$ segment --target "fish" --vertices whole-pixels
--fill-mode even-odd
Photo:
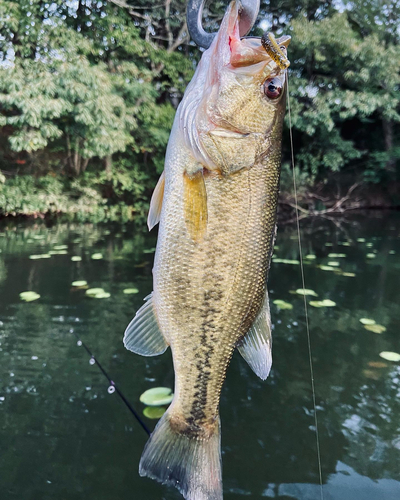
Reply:
[[[174,400],[157,424],[144,449],[139,466],[139,474],[177,488],[187,500],[221,500],[223,496],[220,441],[219,399],[228,366],[236,348],[259,378],[266,380],[271,368],[271,323],[267,287],[267,280],[276,233],[276,214],[281,162],[281,148],[288,66],[286,51],[290,38],[239,38],[240,9],[238,1],[230,4],[211,46],[203,53],[194,75],[177,110],[166,152],[165,167],[152,196],[148,218],[149,229],[160,223],[153,272],[153,290],[124,332],[124,345],[129,351],[145,356],[159,355],[171,347],[175,376]]]

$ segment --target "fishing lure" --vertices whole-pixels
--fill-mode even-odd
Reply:
[[[290,63],[286,55],[286,47],[283,45],[279,46],[272,32],[266,33],[261,37],[261,43],[264,48],[270,57],[274,60],[281,70],[285,70],[289,67]],[[279,40],[280,43],[284,42],[283,38],[289,38],[287,37],[281,37]]]

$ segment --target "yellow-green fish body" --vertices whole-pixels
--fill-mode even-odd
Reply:
[[[275,236],[277,200],[280,170],[282,129],[285,106],[285,71],[271,58],[257,39],[241,41],[238,32],[238,6],[232,3],[224,19],[216,39],[205,53],[178,109],[167,150],[165,169],[153,196],[149,218],[149,227],[161,220],[154,266],[154,291],[128,327],[124,339],[127,348],[142,355],[160,354],[171,346],[175,372],[174,400],[147,443],[140,464],[140,473],[176,487],[190,500],[222,500],[219,417],[218,410],[221,389],[230,360],[236,346],[256,373],[263,379],[267,378],[271,365],[271,328],[266,283]],[[286,36],[281,42],[283,51],[289,40]]]

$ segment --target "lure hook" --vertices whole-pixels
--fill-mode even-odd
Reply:
[[[211,44],[216,34],[217,33],[210,33],[205,31],[202,24],[202,17],[205,0],[189,0],[187,8],[187,22],[189,34],[192,40],[200,47],[207,49]],[[244,37],[252,28],[257,18],[260,6],[260,0],[241,0],[239,31],[241,37]]]

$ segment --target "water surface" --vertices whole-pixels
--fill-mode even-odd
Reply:
[[[0,230],[0,475],[3,499],[35,500],[118,499],[148,500],[181,498],[178,492],[138,476],[137,468],[146,435],[116,394],[107,394],[108,383],[77,342],[72,331],[86,342],[140,414],[144,408],[138,397],[151,386],[173,386],[174,377],[170,353],[147,359],[125,351],[121,339],[125,327],[152,289],[151,272],[156,239],[142,227],[59,224],[48,227],[43,223],[1,223]],[[308,296],[306,301],[330,299],[336,307],[309,307],[310,333],[315,384],[324,499],[329,500],[394,500],[400,498],[400,364],[384,360],[378,355],[383,351],[400,352],[400,213],[364,213],[345,220],[302,221],[302,237],[305,257],[305,274],[306,286],[319,296]],[[282,299],[294,307],[282,310],[270,304],[274,326],[273,367],[269,379],[262,383],[236,353],[232,361],[222,393],[221,405],[224,499],[264,498],[310,500],[320,499],[315,425],[303,297],[293,292],[301,286],[297,237],[294,227],[280,227],[277,240],[276,262],[272,264],[269,284],[271,301]],[[88,298],[83,290],[70,285],[76,280],[86,280],[90,287],[101,287],[112,295],[105,299]],[[360,318],[372,319],[387,329],[381,335],[368,330],[359,322]],[[41,298],[28,304],[19,299],[22,291],[36,291]],[[138,294],[125,295],[123,289],[137,287]],[[30,259],[49,252],[53,254],[47,259]],[[143,417],[151,429],[157,422]],[[97,252],[104,257],[96,261],[90,257]],[[72,261],[71,256],[80,256],[82,261]]]

